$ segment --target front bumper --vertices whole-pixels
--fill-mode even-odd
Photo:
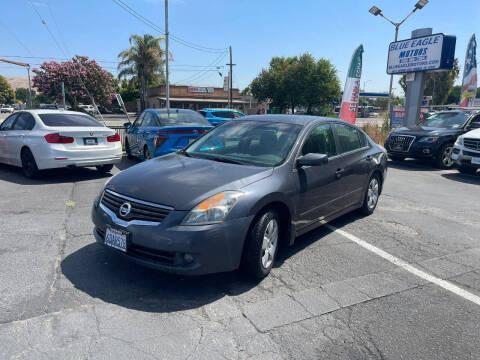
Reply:
[[[118,218],[112,211],[100,204],[97,199],[92,210],[92,219],[95,226],[94,233],[97,242],[139,264],[148,267],[171,273],[187,275],[198,275],[221,272],[232,271],[239,267],[245,239],[253,216],[237,219],[227,220],[218,224],[195,226],[186,226],[178,225],[188,212],[174,210],[159,224],[139,224],[134,221],[128,222]],[[107,226],[128,232],[126,253],[106,246],[104,242],[105,231]]]
[[[470,166],[476,168],[480,168],[480,164],[476,164],[472,163],[472,159],[475,158],[479,158],[480,160],[480,151],[477,151],[465,148],[464,147],[457,144],[455,144],[452,154],[452,160],[454,161],[459,165]]]

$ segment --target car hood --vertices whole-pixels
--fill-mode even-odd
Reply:
[[[189,210],[202,201],[209,197],[226,190],[238,190],[255,182],[270,176],[273,172],[273,168],[240,165],[225,163],[203,159],[188,157],[174,153],[141,163],[119,173],[110,180],[106,187],[111,190],[130,197],[173,207],[177,210]]]
[[[461,132],[461,128],[452,129],[448,128],[441,128],[421,126],[413,126],[409,127],[403,127],[396,129],[392,132],[393,135],[397,135],[401,134],[410,135],[418,137],[425,136],[435,136],[452,135]]]
[[[464,134],[464,137],[471,138],[480,139],[480,129],[474,129]]]

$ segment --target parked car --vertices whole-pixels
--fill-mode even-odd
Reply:
[[[13,113],[15,110],[12,106],[8,105],[4,105],[0,110],[0,113]]]
[[[271,115],[257,115],[234,120],[215,128],[183,150],[133,166],[111,178],[94,202],[92,212],[95,240],[112,250],[116,250],[142,265],[174,273],[194,275],[235,270],[241,265],[254,277],[261,278],[267,275],[273,266],[280,242],[292,245],[296,237],[348,212],[358,209],[365,215],[373,214],[385,180],[387,168],[387,155],[385,149],[373,142],[362,130],[341,120],[307,116]]]
[[[432,115],[418,125],[411,127],[403,127],[396,129],[390,133],[384,144],[390,158],[395,161],[401,161],[408,157],[409,158],[428,159],[433,160],[438,167],[444,169],[452,168],[454,164],[452,157],[453,148],[458,136],[470,130],[474,124],[480,122],[480,111],[473,111],[452,110],[438,112]]]
[[[475,119],[478,121],[471,121],[470,128],[474,129],[458,137],[453,149],[452,158],[457,164],[457,169],[462,173],[471,174],[475,174],[480,167],[480,117]]]
[[[128,156],[146,160],[173,152],[183,148],[196,139],[209,131],[212,127],[208,121],[195,111],[186,109],[170,109],[169,113],[164,109],[147,109],[137,118],[133,124],[128,122],[124,124],[127,130],[126,134],[125,147]]]
[[[89,113],[87,114],[95,115],[97,112],[94,106],[92,105],[79,105],[78,108],[84,110],[84,112]]]
[[[212,125],[216,126],[230,120],[239,118],[245,116],[242,112],[232,109],[203,109],[197,112],[201,113]]]
[[[43,104],[43,103],[39,105],[39,108],[42,109],[55,110],[59,108],[56,104]]]
[[[0,126],[0,162],[16,166],[21,166],[25,175],[30,178],[38,177],[40,170],[53,168],[68,167],[79,167],[96,166],[99,171],[104,172],[110,171],[115,163],[120,162],[122,155],[122,150],[119,135],[113,130],[108,128],[90,116],[79,112],[54,110],[29,110],[16,112],[8,117]]]

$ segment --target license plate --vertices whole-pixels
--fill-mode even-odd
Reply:
[[[127,232],[120,230],[114,229],[110,227],[106,227],[105,241],[105,245],[116,249],[125,252],[127,251]]]
[[[476,164],[480,165],[480,157],[472,157],[471,162],[472,164]]]
[[[392,149],[395,150],[403,150],[403,145],[399,144],[396,144],[392,146]]]
[[[84,144],[87,145],[96,145],[98,144],[97,139],[98,138],[84,138]]]

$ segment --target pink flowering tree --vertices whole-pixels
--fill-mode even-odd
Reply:
[[[109,105],[115,97],[115,80],[112,74],[105,70],[94,60],[90,60],[85,56],[76,56],[71,60],[59,63],[54,61],[48,62],[44,62],[38,69],[34,69],[33,85],[40,92],[47,96],[55,98],[57,102],[61,103],[62,97],[61,83],[64,82],[66,100],[75,110],[80,103],[91,104],[91,95],[97,105]]]

